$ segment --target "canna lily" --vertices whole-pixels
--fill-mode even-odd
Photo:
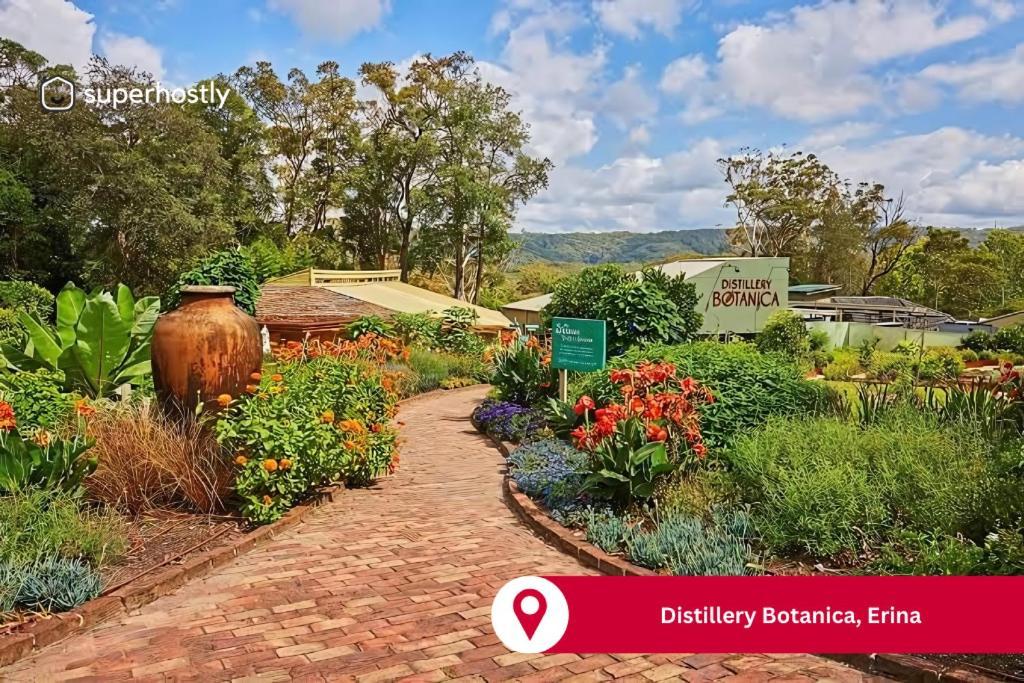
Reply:
[[[0,400],[0,431],[12,431],[17,427],[17,423],[14,411],[12,407],[9,403]]]
[[[596,405],[594,401],[591,397],[585,395],[580,397],[580,398],[574,407],[574,411],[576,415],[582,415],[589,410],[595,409]]]
[[[75,401],[75,411],[79,416],[88,417],[95,414],[96,410],[94,406],[90,405],[87,399],[83,398]]]

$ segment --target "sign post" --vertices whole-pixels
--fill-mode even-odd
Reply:
[[[606,322],[602,320],[563,318],[552,319],[552,367],[559,369],[559,400],[567,401],[567,370],[588,371],[602,370],[605,366],[606,354]]]

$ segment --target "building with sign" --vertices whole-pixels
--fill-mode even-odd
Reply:
[[[657,267],[670,276],[682,275],[695,285],[698,301],[697,310],[703,315],[702,334],[753,333],[760,331],[768,317],[776,310],[787,308],[789,304],[789,259],[785,257],[728,257],[711,259],[697,259],[674,261]],[[502,313],[520,325],[531,325],[540,323],[542,309],[552,300],[550,293],[507,304],[501,308]]]

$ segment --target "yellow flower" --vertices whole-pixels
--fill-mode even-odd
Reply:
[[[321,422],[328,424],[333,423],[335,418],[335,413],[331,410],[327,410],[322,413],[321,418]]]
[[[278,464],[276,460],[267,458],[263,461],[262,465],[265,471],[270,472],[275,472],[278,468]]]
[[[242,466],[246,465],[248,461],[246,456],[242,454],[238,454],[234,461],[237,465]]]

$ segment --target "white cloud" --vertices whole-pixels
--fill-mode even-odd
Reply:
[[[628,141],[633,144],[640,146],[645,145],[650,142],[651,137],[649,131],[645,125],[640,125],[630,129],[628,136]]]
[[[703,55],[696,54],[678,58],[667,65],[664,70],[659,85],[664,92],[675,94],[684,94],[696,87],[699,87],[707,81],[709,72],[708,65]]]
[[[603,100],[603,110],[620,128],[625,129],[637,122],[648,121],[657,114],[658,102],[656,97],[652,95],[640,80],[641,70],[638,65],[626,67],[622,78],[606,88]]]
[[[288,14],[303,32],[313,36],[335,40],[341,42],[347,40],[357,34],[378,27],[384,16],[390,12],[391,0],[268,0],[268,7],[272,10]]]
[[[111,62],[118,65],[133,66],[152,75],[155,80],[161,80],[165,74],[161,53],[159,49],[141,37],[133,36],[126,36],[114,33],[106,33],[100,36],[99,42],[102,53]]]
[[[1018,13],[1019,9],[1017,5],[1011,0],[973,0],[973,4],[978,7],[989,12],[993,18],[999,21],[1007,21],[1011,19]]]
[[[506,40],[498,62],[479,62],[480,74],[487,80],[503,87],[514,95],[514,106],[522,111],[524,119],[531,127],[530,152],[551,158],[558,165],[593,148],[598,139],[596,117],[597,86],[606,62],[605,50],[600,44],[582,52],[568,44],[567,38],[586,24],[586,18],[575,5],[538,3],[516,0],[502,10],[507,15],[496,25]]]
[[[659,85],[660,89],[667,94],[679,96],[683,102],[683,108],[680,117],[684,123],[693,125],[712,119],[723,111],[723,94],[710,76],[710,69],[703,55],[697,54],[681,57],[669,63],[664,69]]]
[[[84,68],[90,59],[93,36],[96,30],[92,15],[77,8],[72,2],[65,0],[0,0],[0,25],[4,37],[11,39],[41,54],[52,64],[70,64],[78,69]]]
[[[895,58],[919,54],[934,48],[959,42],[978,36],[989,26],[989,19],[980,15],[946,16],[944,5],[924,0],[840,0],[812,6],[799,6],[780,18],[761,25],[741,24],[722,38],[719,44],[718,76],[722,86],[741,104],[763,107],[785,117],[808,121],[818,121],[853,113],[880,101],[883,89],[870,70]]]
[[[874,135],[880,128],[879,124],[868,122],[859,122],[849,121],[838,125],[813,130],[798,146],[802,149],[814,153],[823,148],[841,145],[848,142],[865,138]]]
[[[644,28],[648,27],[666,36],[671,35],[673,31],[681,22],[684,9],[689,4],[688,0],[595,0],[594,9],[602,25],[611,31],[635,40],[640,37]]]
[[[934,64],[923,69],[920,75],[923,79],[955,88],[962,99],[979,102],[1001,102],[1009,104],[1024,102],[1024,42],[1008,53],[998,56],[979,59],[971,62]]]

